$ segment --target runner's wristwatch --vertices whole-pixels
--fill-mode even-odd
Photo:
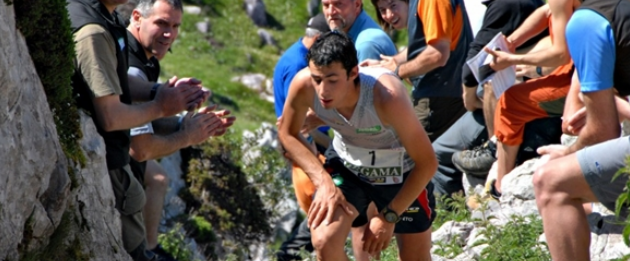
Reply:
[[[389,223],[396,223],[400,221],[400,217],[399,216],[396,212],[392,210],[388,207],[386,207],[381,210],[381,213],[386,221]]]

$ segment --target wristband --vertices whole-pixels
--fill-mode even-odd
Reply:
[[[538,66],[536,68],[536,72],[539,76],[543,77],[541,76],[544,76],[542,71],[542,67]]]
[[[399,76],[399,71],[400,65],[397,65],[394,71],[395,76],[399,78],[400,79],[402,79],[400,75]]]
[[[153,100],[155,97],[157,93],[157,89],[158,89],[160,85],[159,83],[155,83],[151,89],[150,94],[150,100]]]

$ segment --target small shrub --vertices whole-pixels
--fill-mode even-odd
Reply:
[[[630,179],[629,179],[622,193],[616,201],[615,212],[616,216],[622,218],[625,225],[623,232],[623,236],[624,242],[627,246],[630,246],[630,215],[626,214],[630,212]],[[622,175],[628,175],[630,172],[630,157],[626,157],[626,167],[619,170],[616,174],[613,179],[617,179]],[[622,217],[623,213],[627,216]]]
[[[183,231],[181,223],[177,223],[173,228],[166,233],[158,235],[158,241],[164,250],[172,255],[176,259],[180,261],[193,261],[193,254],[189,248],[186,242],[186,235]]]
[[[232,131],[223,136],[214,138],[203,144],[197,149],[193,149],[188,160],[184,157],[188,171],[186,175],[187,187],[179,194],[187,203],[187,212],[194,216],[186,227],[190,234],[198,243],[208,245],[215,240],[214,234],[229,235],[222,238],[222,244],[228,254],[232,253],[240,256],[247,251],[246,246],[254,243],[267,242],[272,232],[271,225],[277,215],[276,205],[279,201],[292,193],[287,181],[279,177],[280,170],[284,169],[284,161],[276,150],[265,148],[258,148],[254,140],[242,140]],[[243,143],[247,144],[249,151],[260,149],[260,157],[251,158],[244,162]],[[210,256],[214,255],[212,248],[206,248],[205,254]]]
[[[453,195],[453,197],[448,197],[444,196],[440,197],[436,197],[436,217],[433,223],[433,229],[434,231],[440,228],[445,222],[450,221],[462,222],[466,221],[470,221],[471,214],[466,205],[466,197],[462,193],[458,193]]]
[[[545,244],[538,241],[539,237],[543,232],[542,221],[539,217],[534,215],[525,217],[515,215],[506,225],[499,227],[492,225],[488,225],[485,230],[481,233],[486,239],[478,241],[476,245],[488,244],[488,246],[483,250],[481,255],[483,260],[491,261],[510,260],[533,260],[537,261],[544,260],[551,260]]]

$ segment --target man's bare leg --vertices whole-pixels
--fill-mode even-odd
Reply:
[[[407,234],[397,234],[396,237],[398,245],[399,255],[399,260],[404,261],[431,261],[431,255],[430,253],[431,249],[431,233],[432,231],[430,227],[427,231],[421,233]]]
[[[168,188],[168,181],[165,172],[159,164],[154,160],[148,160],[145,173],[145,192],[147,200],[143,210],[147,241],[147,249],[153,249],[157,246],[158,228],[162,215],[162,211],[164,203],[164,199]]]
[[[341,207],[337,207],[333,216],[332,222],[326,226],[323,222],[316,228],[311,227],[312,237],[311,239],[317,255],[317,260],[324,261],[349,261],[349,260],[345,252],[345,245],[346,239],[351,229],[352,223],[358,215],[358,212],[354,206],[351,206],[352,216],[347,214]]]
[[[514,169],[519,146],[514,146],[506,145],[498,141],[497,142],[497,179],[495,185],[496,191],[501,192],[501,183],[504,176]]]
[[[351,229],[352,235],[352,241],[353,255],[356,261],[370,261],[370,254],[363,250],[363,238],[366,227],[367,229],[367,224],[360,227],[354,227]],[[378,211],[373,201],[368,206],[366,213],[367,219],[370,220],[374,216],[378,215]]]
[[[491,138],[494,134],[494,117],[497,100],[493,91],[491,83],[482,84],[484,89],[483,100],[483,112],[486,126],[489,138]]]
[[[544,230],[552,258],[557,261],[568,261],[589,260],[590,232],[583,205],[584,202],[596,202],[597,198],[592,192],[582,173],[576,154],[574,153],[567,156],[552,160],[537,169],[533,179],[537,205],[542,217]]]

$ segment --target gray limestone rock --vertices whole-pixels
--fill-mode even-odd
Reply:
[[[2,143],[0,150],[0,237],[0,259],[18,259],[18,249],[21,245],[27,249],[35,249],[48,243],[48,237],[54,232],[55,226],[59,224],[64,211],[69,187],[66,159],[59,143],[52,113],[49,108],[43,88],[30,57],[24,38],[16,29],[13,6],[7,6],[4,0],[0,5],[0,59],[0,139]]]
[[[264,2],[261,0],[244,0],[244,7],[247,14],[255,25],[259,27],[265,27],[269,25],[267,18],[266,8]]]
[[[183,7],[184,13],[195,15],[197,15],[201,14],[201,8],[198,6],[191,5],[187,5]]]
[[[455,242],[461,245],[466,245],[466,241],[467,241],[470,234],[474,227],[474,224],[470,222],[460,222],[448,221],[441,226],[438,230],[432,233],[432,241],[434,244],[438,242],[448,243]]]
[[[124,250],[121,237],[122,233],[119,214],[114,207],[115,200],[105,161],[105,146],[101,136],[97,133],[95,125],[90,117],[81,111],[81,127],[83,134],[80,144],[87,159],[87,166],[73,166],[79,186],[72,196],[72,211],[79,223],[77,227],[73,227],[72,233],[77,236],[84,253],[89,253],[93,255],[91,260],[131,260]]]
[[[313,17],[317,15],[321,10],[320,9],[320,0],[309,0],[307,3],[307,11],[309,15],[309,17]]]

